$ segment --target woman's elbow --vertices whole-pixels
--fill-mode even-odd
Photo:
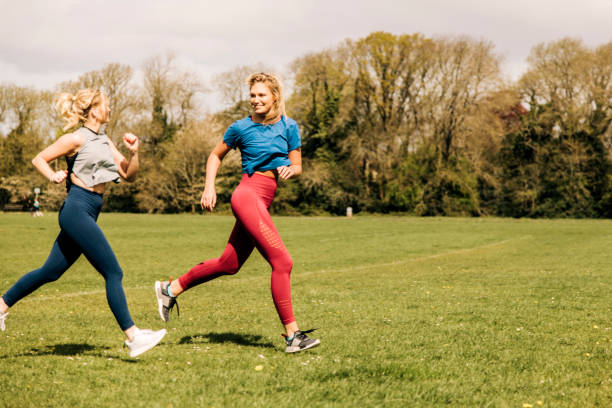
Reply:
[[[38,165],[45,162],[45,161],[41,156],[39,152],[31,161],[31,163],[36,167],[38,167]]]

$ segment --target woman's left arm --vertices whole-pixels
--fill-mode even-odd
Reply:
[[[280,179],[286,179],[299,177],[302,173],[301,147],[293,150],[288,153],[288,157],[292,165],[278,167],[277,169]]]
[[[130,182],[135,180],[138,172],[139,166],[138,154],[139,142],[138,137],[130,133],[126,133],[123,137],[123,142],[129,152],[129,159],[126,159],[121,152],[117,149],[111,139],[110,143],[114,160],[118,167],[118,170],[121,177]]]

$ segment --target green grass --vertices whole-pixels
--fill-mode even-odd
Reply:
[[[275,217],[275,222],[295,261],[292,280],[294,310],[302,329],[317,327],[322,346],[311,351],[290,355],[284,354],[280,326],[269,292],[269,267],[255,252],[237,276],[224,277],[192,289],[180,298],[181,316],[164,325],[158,318],[152,285],[156,279],[180,275],[202,260],[220,255],[234,220],[228,216],[101,214],[100,222],[125,272],[124,285],[132,314],[139,327],[170,330],[161,345],[137,359],[130,359],[122,345],[123,337],[106,304],[101,276],[82,258],[58,281],[45,286],[13,307],[4,333],[0,333],[0,406],[145,406],[149,407],[228,406],[266,407],[271,406],[399,406],[540,407],[608,407],[612,405],[612,267],[609,256],[612,245],[612,222],[591,220],[534,220],[385,217],[323,218]],[[34,219],[25,214],[0,214],[0,292],[4,292],[20,275],[43,264],[58,229],[55,213]]]

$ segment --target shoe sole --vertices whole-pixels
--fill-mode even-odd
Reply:
[[[163,295],[161,292],[161,282],[156,280],[155,285],[155,289],[158,306],[158,310],[160,317],[162,321],[167,322],[169,321],[169,317],[168,319],[164,318],[164,314],[163,311],[164,307],[163,302]]]
[[[136,357],[142,354],[156,346],[163,338],[167,333],[166,329],[162,329],[160,337],[155,340],[154,342],[150,343],[145,346],[138,348],[140,349],[132,350],[130,352],[130,357]]]
[[[320,346],[320,340],[318,339],[316,339],[316,341],[309,345],[305,347],[300,349],[300,348],[294,350],[288,351],[290,350],[286,350],[286,353],[294,353],[310,349],[318,346],[319,344]]]
[[[5,331],[6,328],[5,323],[6,317],[7,317],[9,313],[8,312],[4,314],[0,313],[0,329],[1,331]]]

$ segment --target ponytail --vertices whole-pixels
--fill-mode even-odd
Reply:
[[[65,131],[78,125],[85,122],[87,120],[90,110],[102,101],[102,95],[101,91],[92,89],[82,89],[74,95],[68,92],[61,93],[56,97],[55,106],[60,115],[66,123],[63,129]]]

